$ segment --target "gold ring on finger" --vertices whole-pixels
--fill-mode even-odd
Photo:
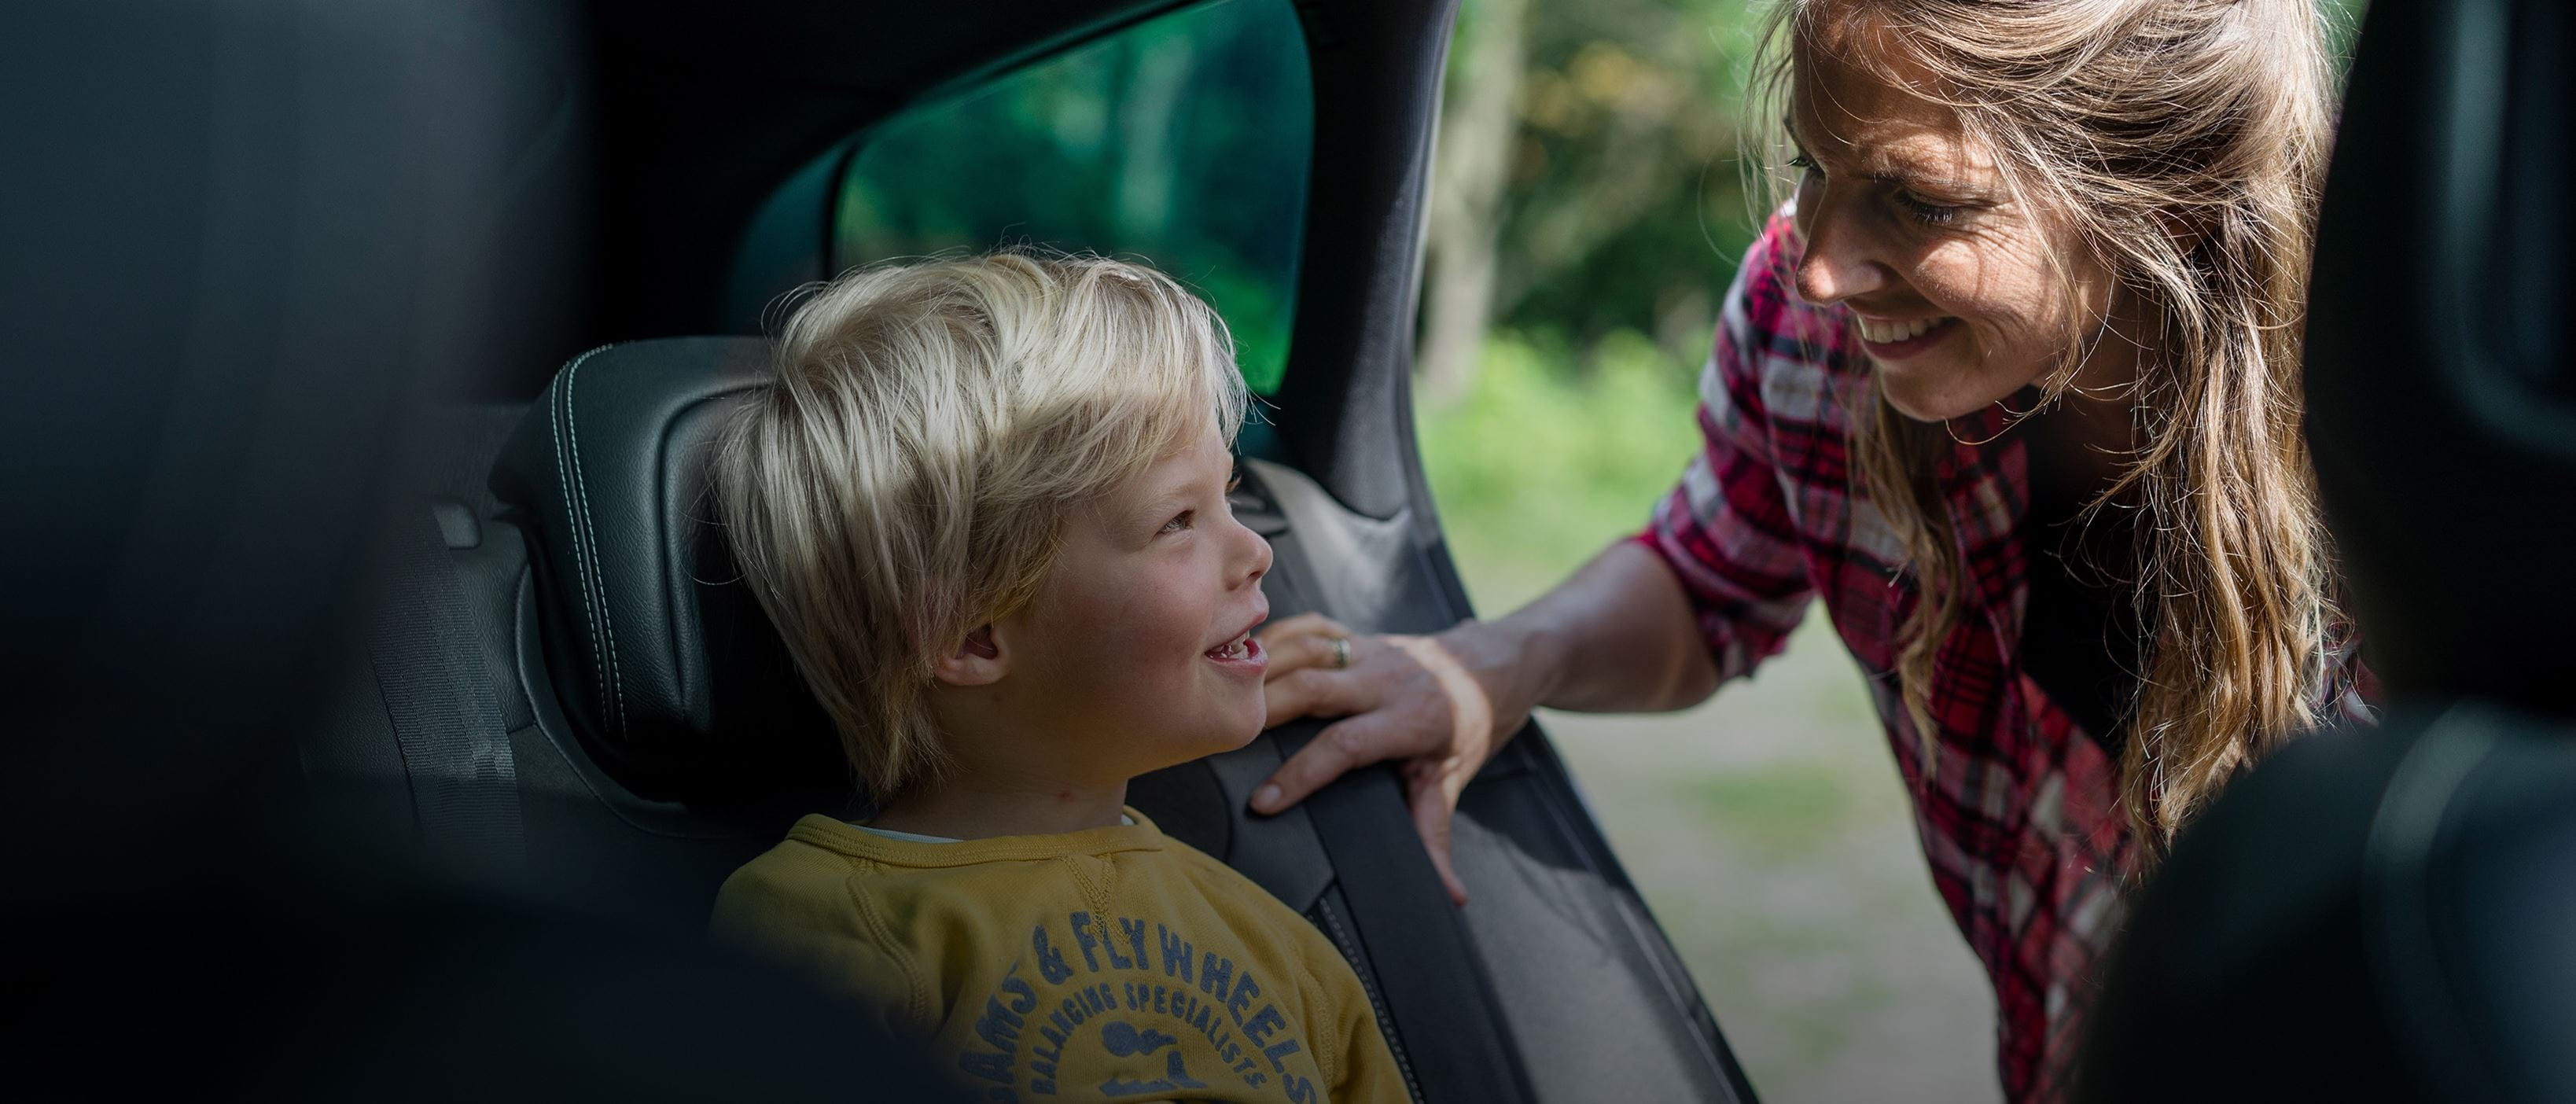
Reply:
[[[1347,637],[1335,635],[1326,637],[1326,641],[1331,651],[1331,667],[1336,670],[1344,670],[1350,666],[1352,658],[1351,640]]]

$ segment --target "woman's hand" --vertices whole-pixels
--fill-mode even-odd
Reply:
[[[1467,896],[1448,855],[1451,824],[1461,792],[1476,772],[1527,718],[1539,695],[1516,673],[1523,650],[1514,634],[1472,621],[1433,637],[1395,636],[1358,637],[1322,615],[1308,613],[1272,625],[1258,635],[1271,660],[1266,677],[1267,726],[1307,716],[1341,717],[1283,765],[1252,797],[1252,809],[1267,815],[1287,808],[1347,771],[1380,761],[1399,760],[1415,825],[1452,900],[1463,906]]]
[[[1352,637],[1344,627],[1314,613],[1288,618],[1258,634],[1271,659],[1266,684],[1268,726],[1309,715],[1340,718],[1288,761],[1253,795],[1252,809],[1265,815],[1289,807],[1349,769],[1385,760],[1401,760],[1414,823],[1453,901],[1463,905],[1467,895],[1450,862],[1450,826],[1461,791],[1504,740],[1520,728],[1536,705],[1597,712],[1653,712],[1684,708],[1708,697],[1719,674],[1678,581],[1657,555],[1636,542],[1622,540],[1547,594],[1500,621],[1463,623],[1433,637]]]

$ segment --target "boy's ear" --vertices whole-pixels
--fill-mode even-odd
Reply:
[[[953,652],[938,659],[934,664],[934,676],[941,682],[961,686],[988,685],[1000,679],[1007,671],[1007,664],[995,639],[992,625],[986,624],[971,631]]]

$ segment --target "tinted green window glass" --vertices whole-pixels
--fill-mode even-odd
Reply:
[[[842,269],[895,257],[1033,244],[1144,260],[1170,273],[1211,301],[1237,338],[1241,370],[1256,393],[1274,392],[1285,365],[1311,143],[1312,99],[1304,40],[1289,0],[1223,0],[1145,22],[1022,68],[961,94],[908,110],[865,134],[841,186],[835,221],[834,265]]]

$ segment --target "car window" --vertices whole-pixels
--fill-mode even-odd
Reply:
[[[1240,368],[1255,393],[1274,393],[1286,363],[1312,133],[1312,96],[1304,39],[1290,0],[1221,0],[1141,22],[904,112],[862,134],[841,182],[834,216],[832,261],[836,270],[896,257],[1036,244],[1141,259],[1171,273],[1211,302],[1237,338]]]

